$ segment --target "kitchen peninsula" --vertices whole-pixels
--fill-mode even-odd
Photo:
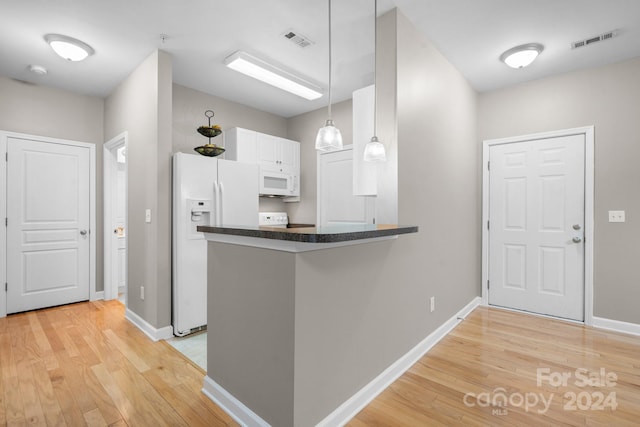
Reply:
[[[378,329],[361,320],[370,314],[370,301],[376,297],[379,273],[398,235],[418,232],[417,226],[375,225],[357,225],[339,227],[282,229],[266,227],[244,228],[198,226],[208,241],[208,280],[207,303],[208,326],[207,371],[204,387],[206,393],[247,425],[304,426],[318,424],[372,380],[371,369],[379,373],[388,367],[376,362],[375,351],[383,352],[376,340]],[[384,318],[385,313],[373,314]]]

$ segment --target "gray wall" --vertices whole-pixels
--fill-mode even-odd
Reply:
[[[207,375],[273,426],[292,426],[294,417],[294,379],[296,366],[294,356],[294,335],[297,329],[294,302],[297,294],[295,286],[296,254],[273,250],[212,242],[207,242],[208,271],[207,312],[208,319],[207,360]]]
[[[317,211],[317,152],[315,148],[315,141],[318,129],[324,125],[327,118],[327,107],[294,117],[287,120],[287,138],[301,142],[300,161],[301,176],[300,180],[301,190],[301,203],[289,203],[284,206],[292,222],[301,223],[315,224]],[[335,124],[341,132],[344,145],[352,144],[352,101],[349,100],[332,105],[332,116]]]
[[[103,283],[103,187],[102,173],[103,119],[104,102],[102,98],[76,94],[59,89],[20,82],[12,79],[0,76],[0,130],[92,143],[96,145],[96,231],[96,291],[104,290]]]
[[[161,51],[156,51],[125,79],[105,101],[105,136],[108,140],[128,130],[128,235],[127,282],[128,294],[127,307],[158,329],[171,325],[171,280],[170,267],[171,263],[170,192],[170,169],[172,122],[171,104],[172,81],[171,56]],[[145,209],[152,209],[152,223],[145,223]],[[145,300],[140,299],[140,286],[145,286]]]
[[[303,409],[295,416],[317,422],[407,352],[480,294],[480,240],[479,159],[480,151],[477,141],[477,95],[460,73],[395,9],[379,18],[379,57],[393,60],[378,61],[378,82],[381,131],[379,135],[392,155],[397,155],[397,165],[388,165],[385,174],[397,169],[399,223],[419,225],[419,233],[400,237],[392,242],[354,246],[300,255],[302,260],[312,256],[315,261],[299,271],[311,279],[308,287],[296,289],[296,300],[314,301],[315,306],[304,307],[296,313],[296,320],[311,319],[324,309],[326,315],[323,336],[296,337],[296,360],[302,363],[308,357],[317,364],[315,371],[305,370],[307,376],[296,378],[296,405]],[[318,124],[306,115],[290,120],[290,133],[298,135],[315,135]],[[349,265],[336,266],[332,259],[351,258],[361,269],[350,269]],[[313,384],[328,381],[331,385],[311,395]],[[305,167],[315,166],[315,153],[307,151]],[[436,311],[429,313],[429,299],[433,295],[436,299]],[[326,348],[314,347],[313,339],[325,344]],[[312,356],[314,351],[321,351],[322,358]],[[355,361],[359,364],[357,369],[349,369]]]
[[[640,310],[636,307],[640,297],[640,271],[637,267],[637,241],[640,237],[640,198],[639,194],[640,170],[637,163],[640,156],[640,137],[636,128],[640,114],[640,58],[589,70],[570,73],[483,94],[479,97],[479,140],[512,136],[591,125],[595,127],[595,212],[594,265],[594,316],[640,324]],[[627,223],[608,223],[608,210],[625,210]]]

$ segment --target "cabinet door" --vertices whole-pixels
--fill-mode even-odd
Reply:
[[[240,128],[233,128],[224,133],[226,151],[223,158],[229,160],[234,160],[245,163],[250,163],[254,164],[258,163],[257,132],[251,130]]]
[[[349,147],[342,150],[320,153],[318,157],[317,204],[317,223],[321,226],[349,225],[360,224],[373,224],[375,212],[375,197],[367,196],[354,196],[352,191],[353,157],[353,150]]]
[[[280,163],[279,165],[282,172],[289,173],[293,173],[297,171],[299,166],[299,154],[300,150],[299,143],[295,141],[288,140],[283,138],[279,138],[280,158]]]
[[[279,138],[274,136],[260,133],[257,133],[257,141],[260,164],[263,168],[270,170],[275,170],[279,171]]]

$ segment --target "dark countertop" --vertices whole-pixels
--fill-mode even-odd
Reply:
[[[202,226],[196,227],[199,232],[240,236],[309,243],[333,243],[384,237],[418,232],[418,226],[410,226],[382,224],[378,225],[352,225],[325,227],[276,228],[270,227],[240,227],[226,226],[222,227]]]
[[[287,228],[311,228],[315,227],[315,224],[311,224],[295,223],[288,223],[287,226]]]

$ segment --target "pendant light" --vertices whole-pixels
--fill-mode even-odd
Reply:
[[[332,40],[331,35],[331,0],[328,0],[329,46],[329,70],[328,103],[328,117],[326,121],[325,126],[319,129],[316,139],[315,148],[320,151],[328,151],[338,149],[342,149],[343,145],[341,132],[334,124],[331,115],[331,86],[332,64],[332,48],[331,44]]]
[[[376,70],[377,48],[377,0],[374,0],[374,134],[369,142],[365,145],[364,154],[364,161],[369,162],[386,162],[385,146],[378,140],[377,133],[377,79]]]

